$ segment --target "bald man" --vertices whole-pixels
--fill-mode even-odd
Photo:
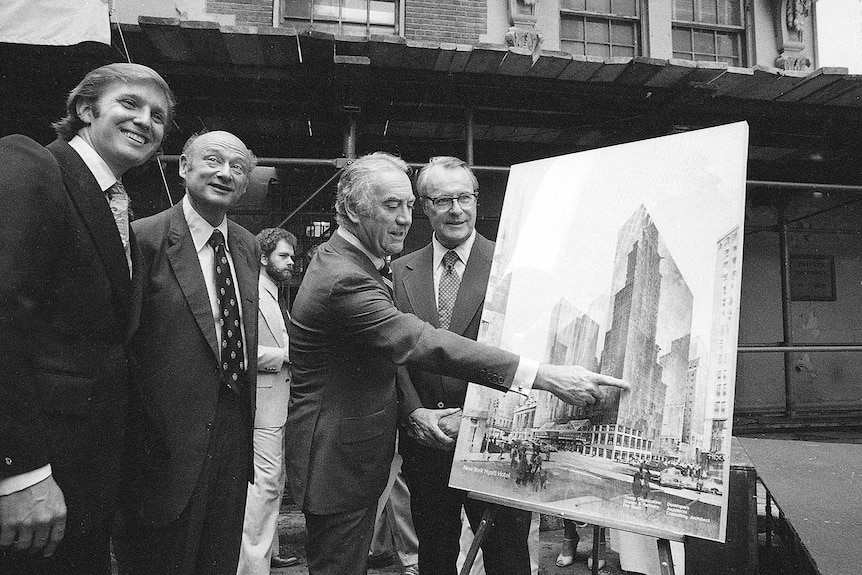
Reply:
[[[227,212],[244,193],[256,158],[240,139],[230,133],[217,131],[195,135],[185,144],[178,172],[185,181],[186,194],[182,201],[166,211],[132,223],[143,255],[144,283],[140,327],[131,344],[132,370],[130,477],[125,505],[127,529],[119,556],[124,573],[153,575],[166,574],[236,575],[248,482],[252,476],[252,424],[254,416],[257,352],[257,313],[260,246],[253,234],[226,218]]]

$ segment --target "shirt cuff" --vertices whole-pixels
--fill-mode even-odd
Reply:
[[[513,379],[513,384],[509,390],[524,396],[529,396],[536,378],[540,362],[526,357],[521,356],[519,362],[518,366]]]
[[[28,488],[44,480],[52,475],[52,470],[50,464],[25,473],[1,479],[0,480],[0,496],[8,495]]]

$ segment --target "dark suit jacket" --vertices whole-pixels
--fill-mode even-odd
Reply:
[[[135,283],[130,279],[125,253],[105,196],[82,159],[65,141],[58,140],[46,148],[23,136],[8,136],[0,141],[0,336],[0,477],[17,475],[51,463],[55,479],[64,492],[70,513],[67,534],[76,528],[72,521],[96,522],[113,508],[114,485],[122,449],[128,391],[126,343],[134,327]],[[140,259],[132,241],[133,268],[138,272]]]
[[[414,314],[437,327],[439,321],[434,289],[433,272],[433,244],[429,244],[423,248],[394,261],[392,265],[395,289],[395,303],[401,311]],[[461,282],[453,310],[450,331],[474,340],[477,338],[494,250],[494,243],[477,233]],[[404,416],[420,407],[435,409],[454,407],[463,407],[467,385],[466,381],[432,373],[410,366],[399,376],[398,381],[402,404],[401,411]]]
[[[142,254],[144,282],[140,326],[132,342],[132,419],[130,431],[131,457],[131,509],[143,520],[158,525],[174,521],[186,506],[201,472],[206,453],[220,389],[219,352],[213,318],[204,278],[181,204],[172,208],[133,223]],[[246,385],[253,414],[256,370],[259,244],[253,235],[234,222],[228,221],[228,243],[240,291],[248,360]]]
[[[318,515],[337,513],[375,505],[386,484],[394,451],[397,410],[395,375],[397,365],[410,364],[432,372],[444,372],[500,389],[510,388],[518,363],[518,355],[466,341],[447,330],[440,330],[414,316],[397,311],[379,273],[366,255],[336,234],[316,252],[294,302],[289,343],[293,377],[287,424],[288,477],[294,498],[303,510]]]

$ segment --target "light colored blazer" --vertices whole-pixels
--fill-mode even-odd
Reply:
[[[259,277],[259,287],[257,373],[257,406],[254,424],[255,428],[281,427],[285,424],[290,390],[290,376],[289,363],[284,361],[288,342],[285,333],[284,320],[279,307],[276,287],[265,275],[265,270],[261,269]]]

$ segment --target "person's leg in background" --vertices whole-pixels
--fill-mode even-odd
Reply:
[[[407,575],[418,573],[418,559],[419,545],[411,514],[411,500],[409,490],[401,472],[402,457],[396,453],[391,466],[389,481],[386,489],[378,501],[377,518],[369,557],[384,557],[395,551]]]

